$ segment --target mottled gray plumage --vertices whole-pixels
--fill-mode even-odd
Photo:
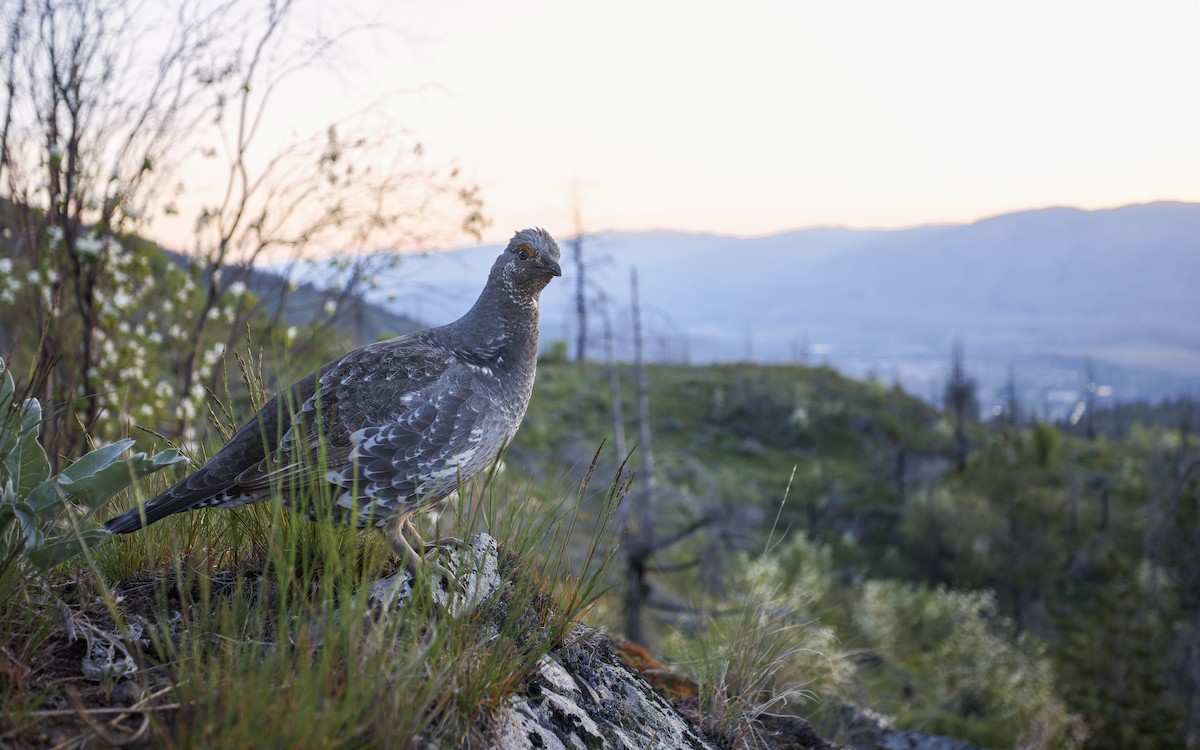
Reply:
[[[311,487],[312,474],[322,470],[334,503],[333,516],[343,518],[356,507],[358,525],[404,526],[415,511],[442,499],[490,464],[520,426],[532,389],[536,365],[539,295],[552,277],[561,275],[559,248],[542,228],[517,232],[492,267],[486,286],[472,308],[455,322],[353,350],[271,400],[204,465],[156,498],[104,524],[113,533],[129,533],[169,515],[203,507],[231,507],[268,500],[276,490],[287,500],[296,487]]]

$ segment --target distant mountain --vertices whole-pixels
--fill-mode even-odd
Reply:
[[[1027,403],[1052,410],[1072,407],[1081,387],[1085,359],[1091,357],[1098,379],[1120,400],[1200,392],[1200,204],[1156,203],[1097,211],[1056,208],[1008,214],[965,225],[939,225],[900,230],[809,229],[755,239],[664,232],[610,233],[584,238],[590,296],[607,300],[626,357],[630,267],[638,270],[652,357],[677,361],[826,361],[853,375],[898,379],[921,397],[935,397],[956,338],[965,343],[968,368],[979,378],[986,407],[1012,367]],[[471,304],[498,247],[477,247],[441,254],[408,257],[379,286],[395,296],[391,309],[431,323],[449,322]],[[574,341],[573,257],[564,241],[564,278],[550,285],[543,299],[543,336]],[[589,318],[593,356],[601,356],[602,310],[595,306]]]

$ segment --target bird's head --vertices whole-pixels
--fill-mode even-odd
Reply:
[[[562,276],[559,246],[547,231],[539,227],[519,230],[512,238],[496,262],[493,270],[501,273],[506,285],[515,290],[536,298],[553,277]]]

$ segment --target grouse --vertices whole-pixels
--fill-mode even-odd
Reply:
[[[559,247],[546,230],[535,228],[517,232],[493,265],[483,291],[469,311],[455,322],[354,349],[273,398],[200,468],[152,500],[105,523],[106,530],[117,535],[136,531],[169,515],[205,507],[233,507],[267,501],[276,491],[284,501],[306,502],[309,517],[317,516],[313,498],[329,498],[333,518],[391,531],[395,548],[412,563],[421,561],[404,537],[406,531],[416,536],[410,520],[414,513],[443,499],[488,466],[517,431],[525,413],[535,378],[540,294],[553,277],[561,276]],[[310,491],[325,482],[329,492]]]

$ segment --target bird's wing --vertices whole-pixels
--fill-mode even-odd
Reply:
[[[271,486],[284,488],[303,486],[315,475],[348,492],[339,492],[339,505],[349,506],[360,500],[363,510],[373,510],[385,518],[417,495],[424,495],[423,483],[428,484],[431,466],[443,466],[463,446],[470,444],[475,415],[487,412],[488,401],[474,391],[469,369],[458,364],[452,354],[417,337],[404,337],[353,352],[321,374],[319,389],[300,406],[290,429],[282,434],[275,451],[237,476],[236,486],[248,494],[268,491]]]
[[[439,380],[414,394],[411,407],[393,418],[364,425],[348,435],[353,446],[346,467],[331,480],[336,484],[371,498],[373,512],[382,520],[439,500],[457,488],[460,479],[464,481],[488,464],[505,439],[492,401],[482,393],[470,369],[460,366],[448,370]],[[352,498],[345,494],[340,500],[343,505]]]

